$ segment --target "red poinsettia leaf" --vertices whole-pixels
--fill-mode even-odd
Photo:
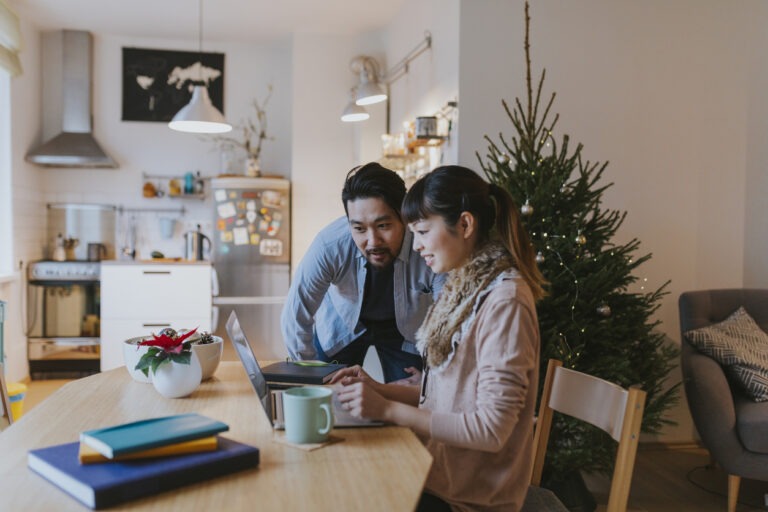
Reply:
[[[196,332],[198,328],[196,326],[196,328],[188,332],[177,338],[178,343],[183,343],[186,339],[190,337]]]

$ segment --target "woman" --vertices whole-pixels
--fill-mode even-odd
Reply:
[[[358,367],[345,369],[333,379],[343,385],[338,392],[341,403],[354,415],[382,420],[412,428],[422,439],[434,460],[418,510],[518,510],[524,501],[532,464],[532,436],[539,363],[539,333],[534,301],[542,297],[544,280],[536,267],[533,249],[519,218],[518,211],[507,191],[486,182],[471,170],[457,166],[443,166],[418,180],[404,198],[402,213],[414,235],[414,247],[434,272],[449,272],[442,293],[428,313],[416,336],[425,364],[420,386],[376,383]]]

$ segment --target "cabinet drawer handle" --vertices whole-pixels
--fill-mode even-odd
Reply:
[[[143,327],[169,327],[172,325],[169,323],[145,323],[144,322]]]
[[[143,274],[147,275],[148,274],[163,275],[167,275],[171,274],[171,271],[145,271],[147,270],[143,271]]]

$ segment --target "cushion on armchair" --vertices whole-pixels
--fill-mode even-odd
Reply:
[[[768,334],[761,329],[744,308],[742,306],[722,322],[698,329],[686,331],[685,338],[700,351],[719,362],[724,368],[727,375],[738,384],[751,399],[760,402],[768,400]]]

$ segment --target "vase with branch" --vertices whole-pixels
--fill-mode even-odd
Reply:
[[[215,136],[211,138],[221,151],[243,151],[245,155],[245,175],[253,177],[261,176],[260,165],[260,157],[264,141],[275,139],[267,132],[267,118],[266,109],[274,88],[269,84],[266,97],[262,100],[256,98],[252,101],[255,117],[249,117],[240,121],[235,127],[231,135],[223,136]]]

